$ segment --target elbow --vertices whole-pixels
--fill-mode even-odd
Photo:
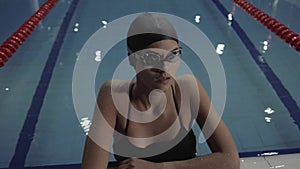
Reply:
[[[229,169],[240,169],[240,159],[238,154],[239,153],[230,151],[228,152],[220,152],[219,154],[220,159],[220,163],[216,164],[216,168]]]
[[[238,155],[239,154],[234,154],[236,155],[230,155],[228,159],[228,169],[240,169],[240,159]]]
[[[232,163],[232,169],[240,169],[240,159],[238,158],[236,159],[234,159]]]

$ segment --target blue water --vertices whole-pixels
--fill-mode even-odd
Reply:
[[[22,166],[35,166],[80,164],[85,136],[76,115],[72,98],[72,79],[74,67],[81,49],[90,36],[103,26],[101,20],[113,21],[121,17],[138,12],[149,11],[168,13],[185,19],[200,29],[210,40],[215,48],[219,42],[225,44],[224,52],[220,57],[225,71],[227,86],[227,98],[224,113],[222,117],[228,126],[233,136],[241,156],[253,156],[264,151],[278,150],[286,153],[300,151],[299,112],[294,113],[288,110],[276,88],[272,87],[272,80],[266,78],[265,74],[254,60],[252,52],[258,51],[273,72],[278,78],[290,95],[283,95],[294,101],[293,106],[299,107],[300,99],[300,91],[298,87],[300,80],[298,76],[300,59],[300,55],[280,39],[236,6],[234,18],[239,27],[245,32],[247,37],[240,38],[241,33],[233,26],[228,26],[228,21],[221,12],[232,11],[233,5],[231,1],[223,0],[217,1],[198,1],[194,0],[187,2],[177,0],[167,1],[121,1],[113,0],[108,2],[91,0],[70,5],[76,1],[61,0],[53,9],[32,34],[9,60],[4,67],[0,68],[0,112],[1,116],[0,127],[1,142],[0,147],[0,168],[6,168],[18,164]],[[1,43],[11,34],[29,17],[35,12],[36,1],[4,0],[0,2],[1,13],[0,18],[2,24],[0,37]],[[280,0],[275,9],[271,1],[251,0],[250,2],[287,25],[296,32],[300,34],[300,24],[295,16],[299,16],[299,7],[288,1]],[[121,41],[108,52],[97,72],[95,95],[102,83],[111,78],[114,68],[126,54],[125,41]],[[186,44],[182,44],[184,51],[183,59],[203,84],[210,95],[211,89],[208,74],[202,63]],[[261,42],[271,36],[269,49],[263,53]],[[205,154],[210,151],[204,143],[197,146],[199,154]],[[57,56],[52,72],[51,65],[46,64],[48,59]],[[268,106],[276,111],[271,115],[267,115],[264,111]],[[194,20],[196,15],[201,15],[201,22],[196,24]],[[75,23],[79,23],[79,32],[73,32]],[[249,44],[247,40],[256,48],[249,51]],[[264,117],[271,117],[271,122],[267,123]],[[62,34],[58,33],[65,27],[66,32]],[[75,8],[75,12],[67,13],[71,8]],[[218,2],[223,6],[223,10],[217,6]],[[199,131],[195,126],[195,130],[198,135]],[[34,128],[26,127],[25,123]],[[46,1],[39,2],[39,6]],[[60,44],[59,48],[53,44]],[[40,95],[43,91],[45,95]]]

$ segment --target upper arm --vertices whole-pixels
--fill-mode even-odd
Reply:
[[[199,92],[200,101],[199,106],[198,113],[196,117],[196,120],[202,131],[210,148],[212,152],[218,152],[229,153],[235,155],[237,155],[237,151],[235,145],[235,144],[229,131],[227,127],[219,115],[214,108],[208,95],[202,85],[200,81],[196,79],[198,92]]]
[[[106,168],[109,158],[109,154],[112,142],[113,133],[116,123],[116,116],[117,112],[112,100],[111,93],[111,82],[106,82],[101,88],[98,95],[97,102],[95,108],[91,127],[86,140],[82,164],[82,168]]]

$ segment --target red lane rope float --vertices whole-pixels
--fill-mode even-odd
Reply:
[[[246,0],[231,0],[246,12],[270,30],[287,43],[292,47],[299,52],[300,52],[300,35],[299,35],[283,24],[278,21],[274,18],[263,12],[259,9],[257,8]]]
[[[59,0],[48,0],[40,7],[38,11],[37,11],[26,21],[22,24],[18,30],[14,32],[11,36],[4,41],[0,47],[0,67],[4,66],[11,56],[15,53],[18,48],[26,39],[32,32],[37,26],[41,20],[45,17],[58,1]]]

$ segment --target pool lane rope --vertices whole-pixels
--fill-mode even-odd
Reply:
[[[279,21],[265,13],[250,3],[246,0],[232,0],[234,3],[254,18],[275,34],[292,47],[299,52],[300,52],[300,35],[299,35],[283,24],[279,22]]]
[[[43,18],[45,17],[58,1],[59,0],[48,0],[27,20],[5,41],[4,41],[0,47],[0,67],[4,66],[5,64],[9,59],[16,51],[19,47],[27,38],[33,31],[38,25]]]
[[[34,141],[36,136],[36,129],[41,112],[46,96],[53,74],[55,67],[61,48],[63,45],[70,22],[73,16],[77,6],[80,0],[73,0],[70,5],[62,21],[51,50],[49,54],[37,86],[32,98],[31,103],[28,110],[16,144],[14,153],[9,163],[8,169],[12,169],[35,168],[39,168],[40,167],[23,167],[27,165],[26,163],[27,157],[30,152],[31,145]],[[46,167],[41,165],[41,168],[48,168]],[[48,167],[54,169],[56,166],[52,167]],[[68,166],[69,168],[73,168],[73,166]],[[57,168],[61,168],[58,165]]]

